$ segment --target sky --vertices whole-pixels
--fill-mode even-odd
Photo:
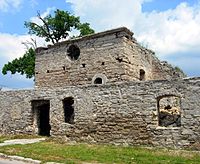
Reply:
[[[34,84],[34,79],[26,79],[26,77],[18,74],[12,75],[9,73],[6,75],[2,75],[1,71],[4,64],[23,55],[26,49],[22,42],[26,42],[32,38],[36,39],[39,45],[44,46],[46,45],[42,39],[35,36],[30,36],[27,29],[23,26],[25,21],[38,21],[36,16],[38,11],[44,16],[52,14],[55,9],[66,10],[77,16],[80,16],[81,22],[88,22],[95,31],[98,32],[124,26],[130,29],[140,44],[154,51],[157,57],[161,60],[167,61],[174,66],[180,67],[189,77],[200,76],[200,0],[120,0],[0,0],[0,87],[16,89],[21,88],[33,88]]]

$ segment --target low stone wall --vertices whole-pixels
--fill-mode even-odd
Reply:
[[[151,145],[165,147],[188,147],[198,143],[200,139],[200,78],[192,78],[188,79],[173,81],[168,81],[160,80],[156,81],[136,82],[122,83],[107,85],[80,86],[50,89],[0,92],[0,134],[15,133],[38,133],[38,119],[37,112],[34,111],[37,106],[33,107],[33,102],[38,100],[41,104],[44,100],[50,101],[49,121],[51,130],[50,134],[54,136],[62,136],[70,140],[98,143],[123,144],[134,145],[138,144]],[[74,119],[66,124],[66,114],[63,106],[64,99],[66,102],[71,101],[67,109],[73,108],[74,112],[70,119]],[[165,116],[161,115],[162,110],[170,114]],[[173,110],[178,108],[178,113]],[[176,113],[180,116],[175,117]]]
[[[23,90],[19,91],[0,91],[0,134],[13,134],[28,133],[32,133],[32,124],[31,105],[30,101],[31,103],[32,96],[34,91],[30,90]]]

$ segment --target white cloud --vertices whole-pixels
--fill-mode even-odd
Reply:
[[[55,7],[50,7],[52,8],[47,8],[45,12],[44,13],[40,13],[42,18],[46,17],[47,16],[53,11],[55,10]],[[37,17],[33,17],[29,19],[31,20],[30,21],[35,23],[39,25],[42,25],[44,23]]]
[[[37,0],[30,0],[31,7],[33,8],[38,5],[38,4]]]
[[[148,43],[148,45],[161,55],[168,55],[176,53],[191,52],[195,52],[200,51],[200,12],[200,8],[199,4],[195,6],[189,6],[185,3],[181,3],[181,4],[177,6],[174,10],[170,10],[162,12],[156,12],[148,13],[144,14],[142,22],[139,27],[144,31],[137,30],[137,36],[140,41]]]
[[[2,41],[0,45],[0,57],[1,57],[8,60],[9,61],[13,60],[13,59],[21,57],[25,53],[26,49],[26,48],[22,43],[22,42],[31,41],[31,37],[32,38],[36,39],[38,46],[44,45],[44,40],[40,38],[34,36],[26,35],[20,35],[22,36],[8,34],[2,33],[0,33],[0,40]]]
[[[45,46],[44,43],[44,39],[39,38],[34,36],[27,35],[23,35],[19,36],[20,35],[14,35],[2,33],[0,33],[0,40],[2,41],[0,45],[0,59],[1,57],[0,66],[0,88],[1,86],[1,85],[13,88],[17,88],[32,87],[33,85],[33,79],[26,79],[25,76],[22,76],[18,74],[12,75],[9,72],[6,76],[2,76],[1,72],[2,70],[3,65],[7,63],[8,61],[12,61],[13,59],[18,58],[24,55],[26,48],[22,43],[22,42],[31,41],[31,38],[33,38],[37,40],[38,47],[39,46]]]
[[[91,23],[91,26],[98,31],[101,31],[106,29],[115,28],[121,26],[125,26],[131,29],[135,34],[137,40],[147,45],[155,51],[159,55],[164,55],[164,56],[176,53],[189,52],[200,52],[200,5],[198,4],[190,6],[186,3],[182,3],[178,5],[175,9],[171,9],[164,11],[158,12],[154,11],[147,13],[142,12],[142,4],[148,1],[140,0],[123,0],[125,1],[118,0],[112,1],[114,0],[83,0],[65,0],[73,5],[73,7],[75,14],[81,17],[83,22],[84,21]]]
[[[22,46],[22,42],[28,39],[28,36],[21,36],[6,34],[0,34],[0,40],[4,41],[2,43],[1,41],[0,48],[0,56],[3,56],[9,60],[11,60],[15,58],[17,58],[23,55],[25,51],[25,48],[23,44]]]
[[[23,56],[23,55],[25,51],[26,50],[24,45],[20,44],[23,42],[27,40],[30,40],[30,36],[27,35],[21,36],[0,33],[0,38],[1,42],[0,47],[0,59],[1,57],[0,66],[0,85],[11,87],[15,86],[15,87],[19,85],[18,82],[20,82],[25,85],[27,84],[25,83],[30,83],[29,87],[33,83],[29,82],[30,80],[25,79],[25,76],[18,75],[13,75],[11,76],[9,72],[8,75],[4,76],[2,76],[1,72],[3,65],[7,63],[8,61],[12,61],[12,60],[21,56]],[[13,81],[14,83],[15,84],[11,85]]]
[[[0,11],[5,12],[9,11],[9,9],[15,8],[13,9],[18,9],[23,1],[24,0],[0,0]]]
[[[95,29],[99,31],[103,30],[117,27],[122,26],[126,26],[132,29],[135,22],[139,21],[141,10],[141,5],[143,1],[144,0],[123,0],[125,1],[118,0],[112,1],[114,0],[87,0],[83,1],[79,0],[68,0],[65,2],[69,2],[73,4],[73,8],[75,12],[75,14],[81,17],[84,21],[88,21]]]

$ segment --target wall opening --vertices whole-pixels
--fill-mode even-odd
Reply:
[[[127,35],[126,34],[125,38],[129,39],[131,38]]]
[[[106,84],[107,80],[108,81],[107,77],[103,74],[99,73],[101,74],[96,74],[92,79],[92,84]]]
[[[102,84],[103,83],[102,78],[99,77],[94,80],[94,84]]]
[[[32,107],[34,115],[34,123],[36,128],[38,129],[37,132],[38,135],[46,136],[50,136],[50,129],[51,129],[49,121],[50,121],[50,113],[49,115],[50,111],[50,101],[48,100],[33,100],[32,103]]]
[[[145,81],[145,71],[142,69],[140,69],[140,78],[139,76],[140,81]]]
[[[158,122],[159,126],[168,127],[180,127],[181,125],[181,117],[180,102],[180,98],[175,96],[163,96],[159,98],[158,99]]]
[[[76,45],[70,45],[68,49],[67,50],[68,56],[73,60],[77,60],[79,58],[80,54],[80,50],[78,46]]]
[[[85,68],[86,66],[86,64],[82,64],[82,67]]]
[[[74,114],[75,116],[74,111],[74,98],[72,97],[68,97],[64,99],[63,102],[64,115],[64,119],[65,123],[74,124]]]
[[[120,64],[123,60],[123,59],[118,57],[116,59]]]

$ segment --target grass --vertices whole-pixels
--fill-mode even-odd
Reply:
[[[46,140],[48,141],[33,144],[23,145],[15,145],[0,147],[0,152],[5,154],[22,156],[40,160],[44,162],[51,161],[51,162],[74,163],[88,162],[93,163],[107,163],[109,164],[114,163],[119,164],[117,163],[133,164],[131,163],[146,164],[165,164],[169,163],[178,164],[200,164],[200,154],[195,152],[187,151],[176,150],[158,149],[154,148],[150,149],[139,147],[125,147],[106,145],[98,145],[80,144],[70,145],[66,143],[59,143],[59,141],[53,140]],[[0,137],[0,139],[6,139],[6,137]],[[17,136],[13,137],[8,138],[17,138]],[[20,136],[23,138],[26,136]]]

